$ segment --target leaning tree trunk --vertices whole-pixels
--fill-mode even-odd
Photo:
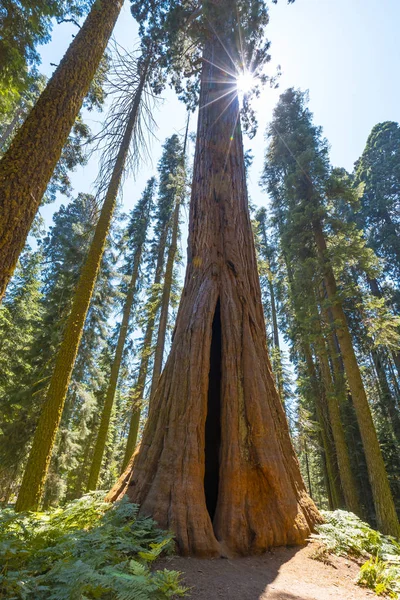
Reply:
[[[332,509],[340,508],[344,503],[344,499],[340,483],[340,476],[335,453],[333,440],[331,438],[331,431],[329,431],[329,417],[326,413],[326,400],[322,395],[309,343],[302,342],[302,348],[306,364],[307,372],[311,387],[314,401],[315,411],[318,423],[320,427],[320,433],[324,454],[323,458],[325,463],[327,474],[327,494],[331,497]]]
[[[140,419],[151,351],[152,340],[156,316],[154,305],[157,299],[158,287],[161,281],[164,264],[165,249],[170,225],[169,226],[169,219],[165,222],[161,232],[158,245],[157,260],[155,271],[153,292],[150,296],[149,304],[151,313],[147,316],[145,333],[141,355],[138,377],[136,382],[130,394],[130,401],[132,404],[132,413],[130,421],[127,441],[122,466],[122,471],[125,470],[134,451],[136,446],[139,428]]]
[[[303,543],[321,516],[306,492],[292,444],[283,408],[275,387],[269,361],[257,266],[248,206],[238,99],[234,80],[226,75],[232,64],[220,40],[210,34],[204,48],[201,92],[189,226],[188,265],[171,351],[152,401],[140,448],[130,464],[129,469],[108,496],[111,501],[127,493],[131,500],[138,503],[142,514],[152,515],[161,526],[174,530],[180,553],[207,556],[259,553],[272,546]]]
[[[358,496],[356,482],[351,469],[350,457],[340,414],[340,410],[333,383],[325,342],[319,323],[316,323],[318,339],[316,346],[321,366],[322,376],[324,383],[330,423],[333,436],[340,476],[340,479],[347,510],[361,516],[361,509]]]
[[[70,314],[67,321],[42,412],[39,419],[32,446],[15,508],[18,511],[37,509],[40,502],[56,435],[62,414],[69,383],[81,339],[86,316],[99,270],[111,222],[135,124],[137,120],[141,97],[147,74],[147,66],[141,74],[141,80],[134,98],[126,128],[115,163],[106,195],[90,248],[77,285]]]
[[[123,4],[123,0],[96,0],[87,18],[31,112],[13,140],[10,147],[0,162],[0,302],[14,270],[20,253],[26,241],[31,225],[58,160],[103,54]]]
[[[336,282],[332,267],[328,260],[326,242],[320,220],[314,220],[313,225],[314,236],[319,257],[322,265],[327,297],[331,304],[330,308],[335,322],[336,332],[339,343],[346,374],[353,401],[362,439],[374,501],[378,527],[383,533],[400,537],[400,527],[395,508],[380,447],[363,383],[354,350],[351,336],[341,302],[337,294]]]
[[[167,261],[165,270],[164,283],[161,298],[161,306],[159,323],[155,351],[150,397],[154,394],[161,372],[164,353],[166,333],[168,320],[168,312],[173,279],[173,270],[177,248],[177,244],[179,229],[179,216],[181,203],[181,199],[177,198],[175,204],[173,219],[170,245],[168,250]]]
[[[98,482],[109,426],[118,380],[129,324],[130,316],[134,300],[137,280],[142,251],[141,245],[135,252],[132,274],[125,301],[122,320],[120,326],[117,344],[111,370],[110,378],[105,399],[91,464],[87,487],[87,491],[95,490]]]

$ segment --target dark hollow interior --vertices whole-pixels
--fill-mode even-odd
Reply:
[[[211,520],[214,518],[218,498],[219,476],[219,458],[221,438],[221,370],[222,342],[220,304],[218,299],[215,311],[212,327],[212,337],[210,355],[210,361],[207,414],[205,428],[205,471],[204,484],[206,504]]]

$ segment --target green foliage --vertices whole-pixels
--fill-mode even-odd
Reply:
[[[0,111],[5,106],[9,105],[18,94],[25,90],[29,83],[29,67],[39,64],[40,58],[36,49],[37,45],[49,42],[54,18],[59,21],[70,18],[78,18],[85,14],[90,6],[92,0],[18,0],[2,0],[0,7],[0,25],[2,33],[0,44]]]
[[[397,281],[400,274],[400,174],[400,127],[398,123],[388,121],[375,125],[370,134],[362,155],[355,165],[355,185],[362,187],[362,193],[360,201],[361,209],[357,217],[358,224],[364,231],[368,244],[379,256],[385,260],[385,273]]]
[[[184,595],[186,590],[179,584],[180,574],[173,571],[151,571],[149,567],[163,552],[172,550],[172,536],[156,528],[154,522],[150,519],[138,516],[138,507],[124,500],[114,505],[103,502],[104,492],[96,492],[73,502],[62,508],[44,513],[29,513],[17,514],[11,508],[0,511],[0,561],[3,567],[0,577],[0,595],[11,600],[86,600],[98,598],[106,600],[161,600]]]
[[[390,536],[386,536],[373,529],[367,524],[353,514],[340,510],[332,512],[321,511],[326,523],[317,526],[318,534],[310,536],[320,541],[328,552],[342,556],[346,556],[358,559],[366,559],[360,570],[358,580],[359,584],[374,590],[377,595],[388,595],[392,598],[400,598],[400,541]]]
[[[397,598],[398,596],[395,589],[399,589],[398,582],[399,570],[393,567],[388,567],[388,563],[384,562],[377,557],[367,561],[361,568],[357,582],[361,585],[370,588],[378,595],[388,595],[392,598]]]

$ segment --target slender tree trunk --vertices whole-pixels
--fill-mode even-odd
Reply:
[[[21,106],[19,106],[16,110],[14,115],[11,121],[6,127],[4,132],[0,137],[0,150],[5,146],[16,125],[23,114],[23,110]]]
[[[336,397],[325,344],[322,332],[317,324],[319,339],[317,343],[317,348],[326,394],[330,423],[335,445],[336,455],[339,469],[341,485],[343,491],[346,508],[351,511],[360,516],[361,512],[355,479],[353,476],[347,444],[341,419],[339,405]]]
[[[179,219],[181,204],[184,197],[184,192],[176,196],[173,217],[171,237],[171,241],[168,252],[161,303],[160,315],[154,359],[150,398],[153,396],[162,370],[166,333],[168,321],[168,313],[173,277],[173,270],[177,248],[179,229]],[[185,160],[189,121],[188,117],[183,150],[183,168]]]
[[[131,112],[116,160],[107,192],[86,261],[82,269],[79,281],[77,285],[70,314],[67,321],[43,409],[40,416],[16,505],[18,511],[38,509],[48,469],[55,438],[62,414],[69,383],[82,335],[84,323],[99,270],[115,206],[134,126],[137,120],[141,97],[147,74],[147,66],[142,72],[140,84],[132,104]]]
[[[311,479],[310,469],[309,465],[308,452],[307,443],[305,439],[304,442],[304,448],[305,456],[306,468],[308,484],[308,488],[309,494],[311,498],[313,497]]]
[[[211,34],[205,44],[189,227],[188,262],[185,282],[170,354],[151,403],[140,449],[108,498],[115,499],[127,492],[130,499],[140,505],[142,514],[151,514],[162,526],[173,530],[181,553],[204,556],[259,553],[274,545],[303,543],[320,517],[316,507],[306,492],[292,444],[283,408],[275,387],[269,361],[256,259],[248,208],[238,99],[234,81],[227,76],[232,66],[220,39]],[[222,28],[217,31],[224,40]]]
[[[320,431],[325,458],[328,480],[327,494],[331,496],[332,505],[334,509],[338,508],[344,505],[344,499],[340,483],[340,477],[337,465],[335,453],[327,422],[328,417],[325,419],[324,401],[322,398],[321,390],[319,385],[310,345],[304,342],[302,344],[303,353],[305,358],[308,375],[313,393],[314,402],[317,420],[320,427]]]
[[[130,315],[134,301],[137,280],[142,251],[141,246],[135,253],[133,269],[123,311],[123,315],[113,362],[111,369],[110,379],[102,412],[100,424],[95,445],[87,487],[87,491],[95,490],[100,472],[108,431],[114,400],[125,343],[128,331]]]
[[[318,442],[322,458],[321,462],[322,464],[322,468],[325,487],[327,496],[328,504],[328,508],[333,511],[336,508],[334,504],[331,485],[330,484],[328,473],[327,464],[323,443],[321,432],[318,432]]]
[[[282,358],[280,349],[279,334],[275,296],[272,275],[270,268],[270,264],[268,264],[268,286],[271,303],[271,312],[273,328],[273,339],[274,345],[277,355],[277,363],[275,370],[279,394],[283,403],[284,403],[284,393],[282,371]],[[267,250],[268,246],[265,222],[262,228],[262,236],[265,249]]]
[[[85,22],[71,44],[61,62],[31,112],[13,140],[10,147],[0,162],[0,301],[11,277],[48,183],[60,156],[69,134],[101,59],[123,4],[123,0],[96,0]]]
[[[363,442],[376,513],[378,526],[383,533],[400,536],[400,527],[397,517],[385,467],[372,417],[357,361],[354,350],[351,336],[341,302],[338,298],[335,277],[331,266],[327,258],[327,248],[320,220],[314,220],[313,225],[314,236],[319,256],[322,264],[327,296],[331,303],[331,310],[337,326],[336,330],[346,374],[351,392]]]
[[[177,243],[179,227],[180,199],[177,198],[173,215],[172,231],[171,236],[171,242],[169,247],[165,272],[163,289],[161,299],[161,306],[160,315],[154,359],[154,363],[150,397],[151,398],[157,386],[160,375],[161,374],[165,343],[167,325],[168,321],[168,313],[173,277],[173,270],[177,248]]]
[[[154,285],[156,291],[152,293],[150,298],[151,314],[148,315],[140,363],[138,378],[134,387],[131,392],[130,397],[132,405],[132,412],[124,458],[122,465],[122,471],[125,470],[136,446],[145,386],[148,372],[148,368],[151,352],[151,347],[154,329],[156,314],[154,307],[158,292],[157,288],[161,281],[163,271],[165,251],[169,227],[168,222],[161,233],[158,248],[156,268],[155,270]]]

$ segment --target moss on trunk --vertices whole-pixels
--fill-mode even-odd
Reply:
[[[15,137],[10,147],[0,162],[0,301],[12,275],[47,186],[94,75],[99,64],[123,4],[123,0],[96,0],[84,24],[74,39],[39,99]]]

